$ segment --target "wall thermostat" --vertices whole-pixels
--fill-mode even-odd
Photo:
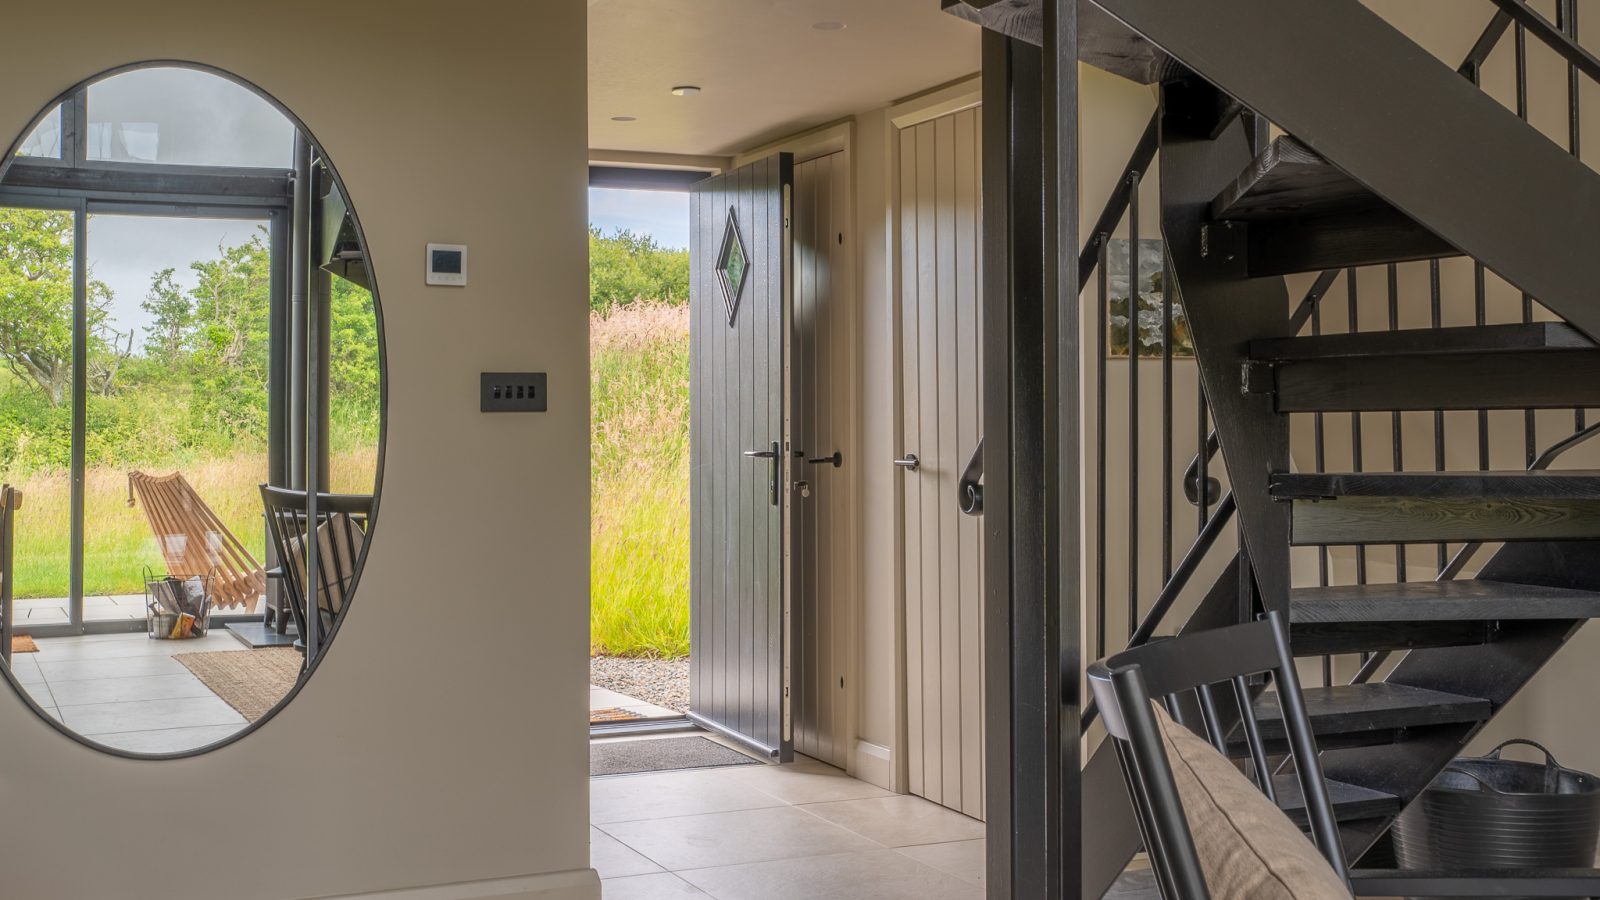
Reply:
[[[427,260],[426,281],[427,285],[454,286],[465,286],[467,282],[467,247],[463,245],[429,243],[427,247]]]

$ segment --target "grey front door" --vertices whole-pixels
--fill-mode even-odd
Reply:
[[[793,450],[789,435],[793,400],[788,365],[792,327],[790,212],[794,167],[791,155],[779,154],[704,180],[691,191],[691,718],[780,762],[792,758],[790,675],[792,664],[791,592],[788,553],[792,494]]]

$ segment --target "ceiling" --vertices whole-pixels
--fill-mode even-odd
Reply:
[[[683,154],[732,155],[795,132],[878,106],[974,73],[980,68],[980,29],[940,11],[940,0],[589,0],[589,144],[597,149]],[[686,84],[704,88],[698,96],[673,97],[670,88]],[[844,23],[843,30],[818,30],[814,23]],[[618,123],[612,116],[634,116],[637,121]]]

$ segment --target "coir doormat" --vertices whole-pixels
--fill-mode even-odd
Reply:
[[[591,776],[612,775],[685,769],[758,764],[759,760],[701,736],[596,742],[591,744]]]

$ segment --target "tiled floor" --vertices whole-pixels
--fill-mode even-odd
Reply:
[[[591,684],[590,693],[590,712],[607,709],[623,709],[645,719],[679,717],[680,713],[647,702],[631,696]]]
[[[141,752],[172,752],[193,749],[228,736],[245,726],[245,720],[171,656],[177,653],[208,651],[249,651],[240,641],[216,629],[208,637],[182,641],[151,640],[141,633],[38,639],[39,653],[13,653],[12,666],[17,679],[40,706],[78,733],[106,745]]]
[[[89,596],[84,598],[84,621],[100,621],[134,619],[142,619],[145,615],[145,601],[142,595],[109,595]],[[69,622],[69,600],[65,598],[27,598],[15,600],[15,620],[18,625],[65,624]]]
[[[715,898],[719,900],[815,900],[822,897],[862,900],[978,900],[983,897],[983,824],[915,797],[892,794],[816,761],[804,760],[788,766],[753,766],[591,778],[591,854],[607,900],[635,900],[682,897]]]

